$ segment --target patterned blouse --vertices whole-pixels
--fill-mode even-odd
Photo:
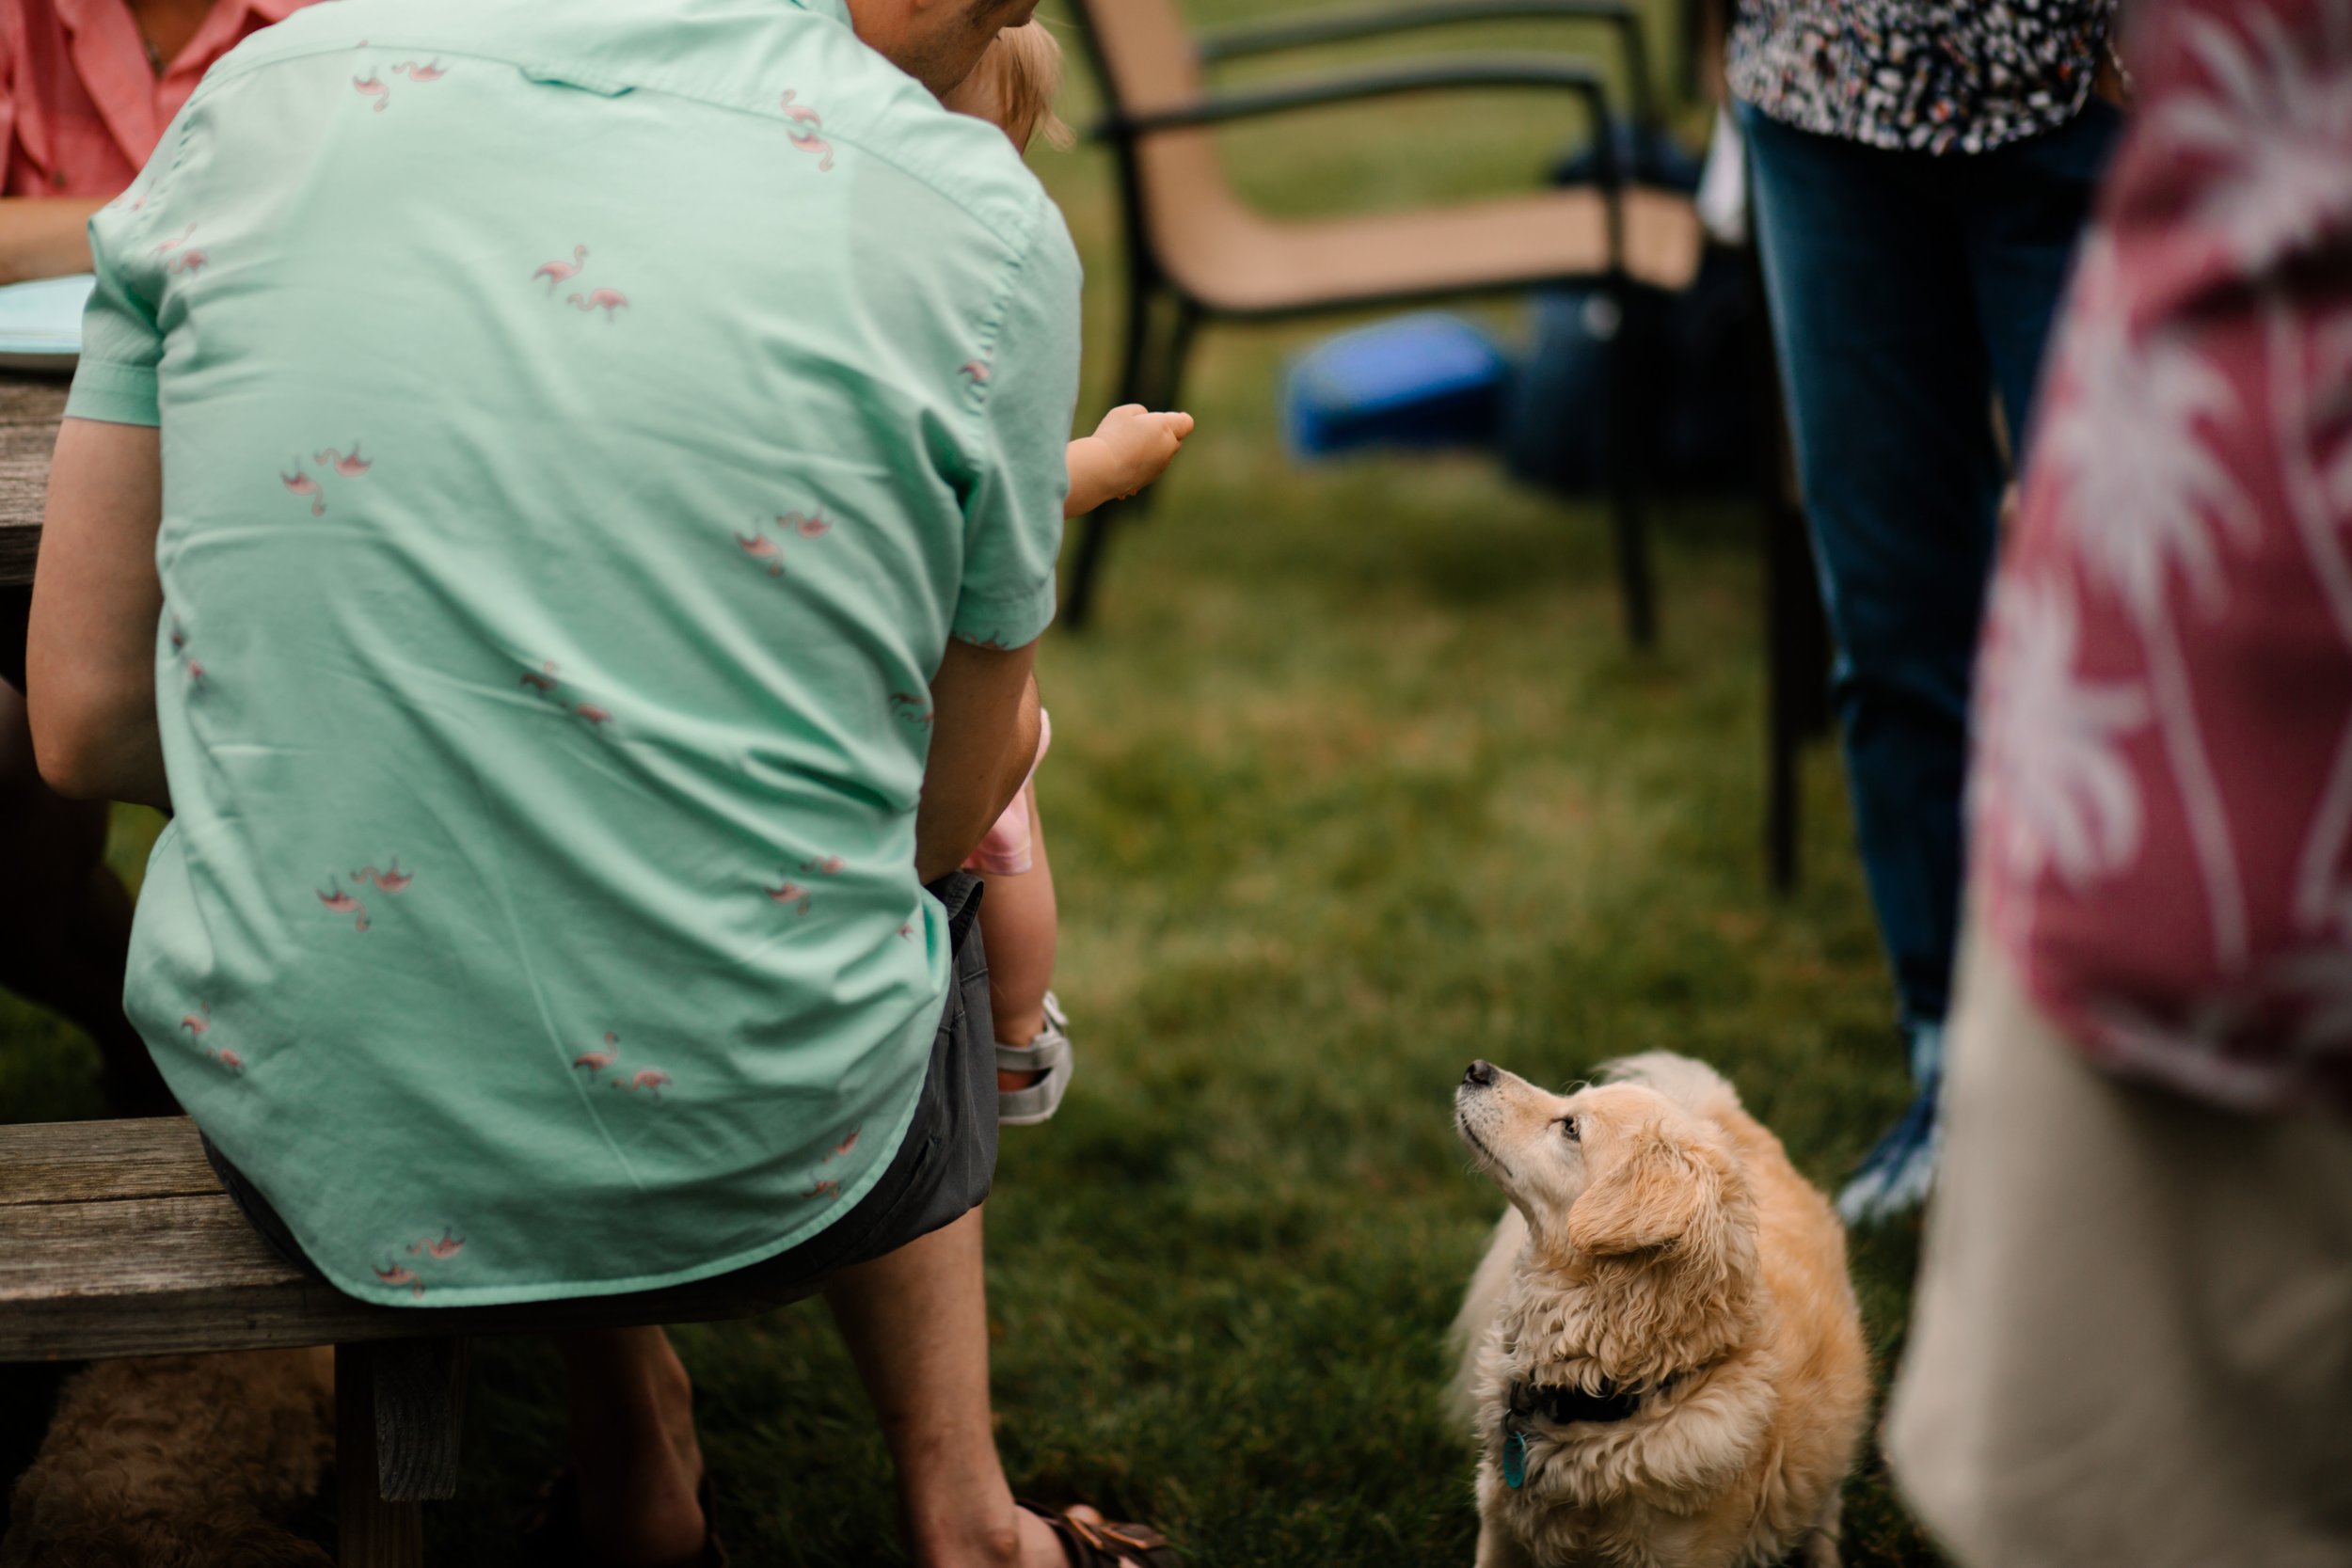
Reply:
[[[1891,150],[1975,153],[2052,130],[2069,121],[2081,108],[2091,88],[2113,14],[2112,0],[1740,0],[1728,49],[1731,91],[1773,119],[1804,131]]]

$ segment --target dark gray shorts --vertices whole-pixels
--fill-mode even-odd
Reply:
[[[804,1297],[838,1269],[879,1258],[956,1220],[980,1204],[991,1192],[998,1135],[996,1072],[986,958],[977,919],[982,887],[979,879],[959,871],[930,886],[947,910],[953,964],[951,983],[930,1055],[918,1106],[899,1149],[879,1180],[847,1214],[809,1241],[723,1277],[731,1287],[781,1303]],[[266,1197],[205,1137],[203,1150],[231,1198],[262,1237],[289,1262],[322,1279]]]

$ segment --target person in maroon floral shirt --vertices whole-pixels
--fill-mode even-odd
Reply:
[[[1840,1197],[1849,1220],[1883,1217],[1915,1206],[1932,1177],[1942,1034],[1958,931],[1969,677],[2010,461],[1990,411],[1997,399],[2011,451],[2024,445],[2048,330],[2120,115],[2098,96],[2113,0],[1740,0],[1728,39],[1726,71],[1752,163],[1757,233],[1806,510],[1838,653],[1835,686],[1864,870],[1892,968],[1916,1098]]]
[[[2017,523],[1995,586],[1979,683],[1967,941],[1950,1053],[1946,1148],[1913,1332],[1890,1421],[1890,1457],[1921,1512],[1969,1568],[2352,1563],[2352,0],[2148,0],[2130,42],[2141,97],[2072,293]]]

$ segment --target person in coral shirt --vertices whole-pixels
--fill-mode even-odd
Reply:
[[[238,42],[310,0],[0,0],[0,284],[85,272],[92,265],[85,227],[92,214],[128,186],[206,70]],[[0,986],[56,1008],[89,1033],[100,1045],[108,1101],[119,1111],[168,1111],[174,1105],[121,1008],[123,964],[130,927],[130,900],[102,859],[108,820],[104,803],[66,801],[45,788],[36,774],[21,689],[28,588],[0,588]]]
[[[87,271],[90,264],[84,227],[90,214],[130,184],[166,128],[210,66],[246,36],[287,16],[310,0],[0,0],[0,283]]]

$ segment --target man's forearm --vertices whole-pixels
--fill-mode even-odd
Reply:
[[[934,731],[916,822],[916,864],[921,879],[929,882],[959,867],[1010,802],[1034,764],[1041,730],[1038,697],[1031,671],[1033,648],[1004,652],[979,650],[954,643],[932,687]]]
[[[0,198],[0,285],[90,271],[92,262],[87,236],[87,222],[106,201],[88,198]]]

